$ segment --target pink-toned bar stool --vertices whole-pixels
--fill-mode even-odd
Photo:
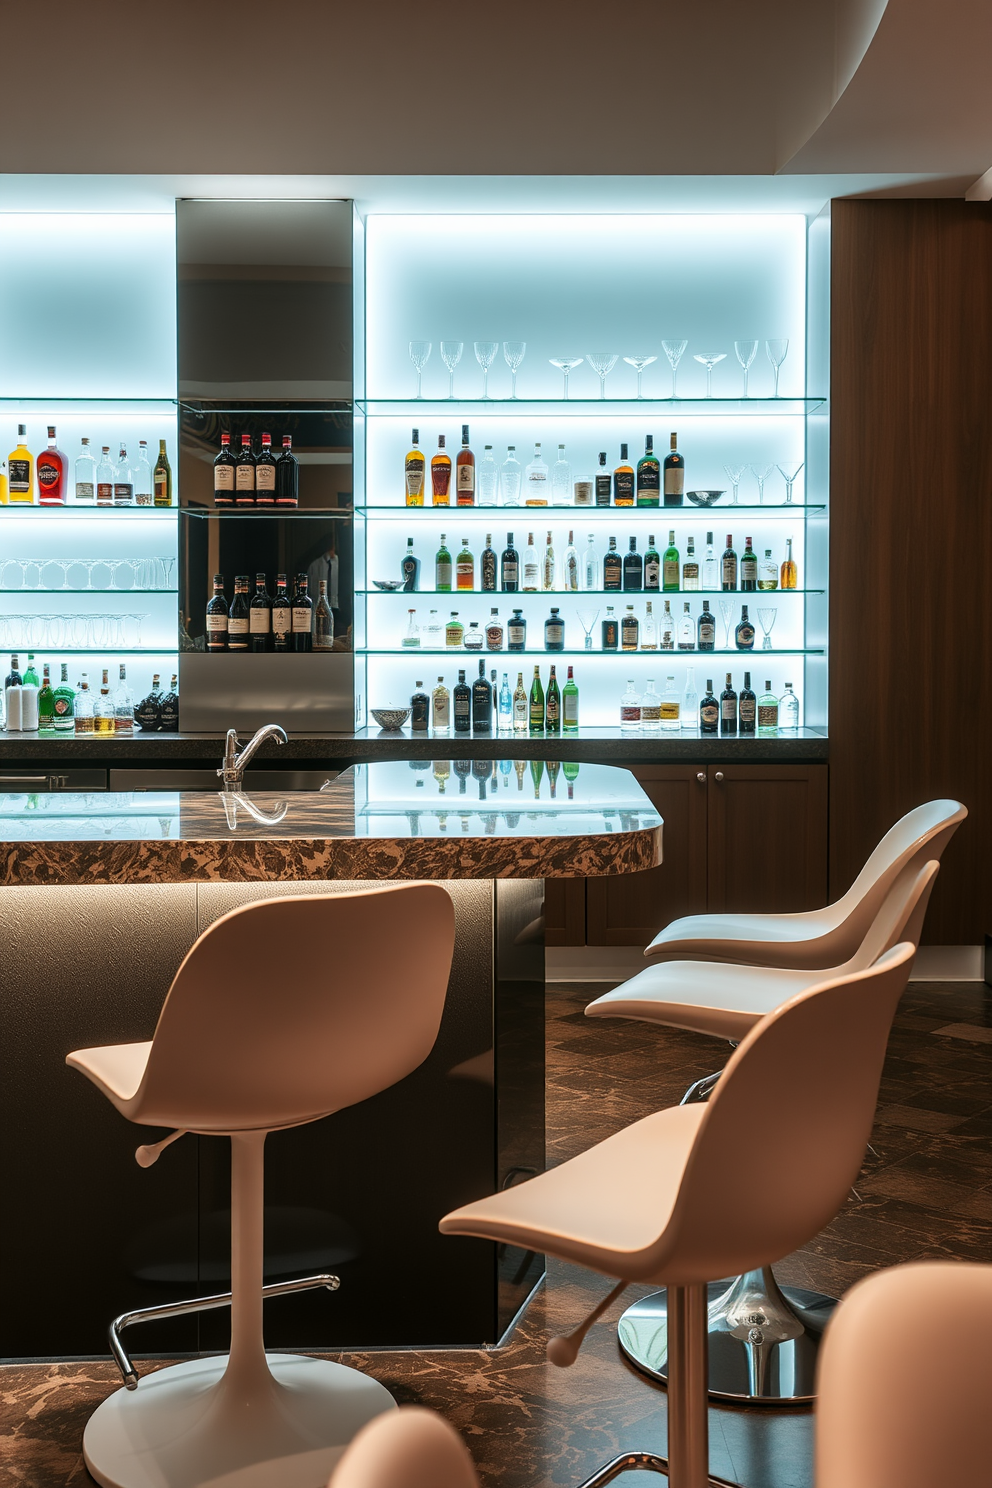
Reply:
[[[599,1487],[630,1468],[666,1470],[673,1488],[701,1488],[724,1481],[709,1475],[707,1396],[707,1284],[729,1274],[740,1274],[775,1262],[813,1238],[837,1214],[859,1172],[869,1138],[889,1031],[916,949],[905,942],[889,951],[873,967],[807,988],[762,1019],[735,1049],[709,1102],[670,1108],[648,1116],[570,1161],[511,1189],[462,1207],[441,1220],[442,1233],[472,1235],[545,1253],[621,1280],[618,1286],[568,1338],[553,1339],[547,1352],[554,1363],[572,1363],[586,1328],[630,1281],[667,1286],[668,1459],[636,1451],[617,1458],[587,1481]],[[761,1183],[754,1182],[754,1153],[761,1157]]]
[[[992,1266],[971,1263],[923,1262],[883,1270],[856,1284],[841,1303],[828,1328],[820,1358],[816,1423],[815,1488],[960,1488],[992,1482]]]
[[[331,1477],[328,1488],[478,1488],[478,1478],[470,1454],[458,1433],[441,1415],[423,1407],[405,1406],[371,1422],[361,1430],[346,1451]]]
[[[263,1339],[263,1155],[266,1133],[315,1121],[387,1089],[419,1066],[435,1045],[455,943],[452,899],[439,885],[416,883],[356,893],[285,897],[249,904],[222,917],[199,937],[175,975],[151,1042],[78,1050],[66,1062],[90,1078],[125,1117],[144,1126],[176,1128],[173,1136],[135,1154],[146,1167],[168,1143],[186,1132],[230,1136],[232,1151],[231,1348],[228,1356],[190,1360],[135,1379],[103,1402],[86,1424],[83,1443],[86,1467],[104,1488],[319,1488],[356,1430],[395,1403],[382,1385],[355,1370],[306,1355],[266,1354]],[[203,1301],[160,1311],[200,1311]],[[336,1277],[309,1278],[309,1284],[336,1285]],[[286,1282],[266,1292],[292,1290]]]

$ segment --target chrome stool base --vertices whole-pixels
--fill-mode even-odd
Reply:
[[[834,1298],[800,1288],[779,1288],[770,1268],[762,1268],[727,1282],[712,1283],[708,1288],[708,1393],[712,1397],[742,1404],[806,1404],[814,1400],[816,1360],[822,1334],[837,1302]],[[625,1311],[618,1324],[618,1340],[624,1355],[639,1369],[658,1381],[667,1382],[667,1291],[662,1290],[638,1301]]]

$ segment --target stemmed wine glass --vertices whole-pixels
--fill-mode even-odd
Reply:
[[[756,355],[760,342],[756,340],[741,340],[734,343],[736,356],[743,370],[743,397],[748,398],[748,377],[749,369]]]
[[[448,399],[454,399],[454,370],[460,361],[462,356],[464,343],[460,341],[449,341],[441,340],[440,345],[440,351],[441,357],[449,372],[449,388]]]
[[[759,505],[763,505],[764,493],[764,484],[773,469],[777,468],[774,464],[769,464],[765,469],[761,471],[752,464],[750,468],[756,479],[758,485],[759,495]]]
[[[676,340],[663,340],[662,345],[672,370],[672,398],[677,397],[677,370],[681,359],[688,345],[687,339]]]
[[[478,341],[473,344],[476,358],[483,371],[483,399],[488,399],[488,373],[499,348],[499,341]]]
[[[586,354],[586,359],[595,372],[600,376],[601,387],[600,398],[605,400],[605,391],[606,377],[613,368],[619,358],[619,354],[613,353],[598,352]]]
[[[643,399],[642,386],[642,377],[643,369],[657,360],[657,356],[625,356],[624,361],[635,369],[637,376],[637,387],[636,398]]]
[[[417,388],[416,399],[422,399],[422,373],[431,353],[432,343],[428,341],[410,341],[409,346],[409,355],[417,373]]]
[[[770,636],[777,614],[777,608],[761,608],[756,611],[764,636],[762,650],[773,650]]]
[[[580,610],[576,612],[578,620],[585,634],[585,649],[590,651],[593,647],[592,638],[592,632],[600,612],[596,610]]]
[[[724,650],[729,650],[729,640],[735,613],[736,606],[734,601],[724,600],[720,600],[720,607],[725,629],[725,633]]]
[[[731,482],[732,488],[732,504],[738,504],[738,498],[739,486],[742,478],[748,467],[745,463],[738,466],[725,465],[724,470]]]
[[[563,374],[564,383],[563,400],[569,400],[569,372],[582,363],[585,358],[579,357],[561,357],[549,359],[550,363],[558,368]]]
[[[704,353],[694,355],[694,359],[703,364],[706,368],[707,379],[705,396],[712,399],[712,373],[714,366],[727,357],[725,353]]]
[[[524,359],[526,352],[526,342],[503,342],[503,348],[504,358],[511,371],[511,398],[516,400],[516,378],[518,369]]]
[[[776,466],[786,483],[786,504],[791,504],[793,499],[793,489],[794,483],[801,471],[804,469],[804,461],[797,468],[793,474],[789,475],[785,469],[780,465]]]
[[[774,369],[774,397],[779,397],[779,376],[781,364],[785,359],[789,346],[789,339],[780,339],[766,340],[765,346],[768,359]]]

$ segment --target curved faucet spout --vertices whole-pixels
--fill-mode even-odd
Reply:
[[[222,780],[224,791],[241,791],[244,772],[247,765],[261,744],[268,738],[276,738],[280,744],[288,743],[288,737],[281,725],[270,723],[257,730],[242,751],[238,754],[238,737],[236,729],[229,729],[226,736],[224,757],[222,765],[216,772]]]

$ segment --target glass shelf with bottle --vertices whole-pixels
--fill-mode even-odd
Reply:
[[[0,405],[0,451],[10,451],[0,458],[0,507],[9,515],[35,510],[70,510],[163,513],[176,510],[172,475],[176,464],[176,404],[160,400],[50,400],[1,400]]]
[[[693,416],[715,416],[801,418],[826,409],[827,399],[821,396],[802,398],[716,397],[618,398],[608,397],[604,399],[583,397],[489,398],[356,399],[355,409],[369,418],[384,417],[414,418],[426,415],[434,417],[526,417],[531,409],[543,414],[573,417],[649,416],[654,411]]]

